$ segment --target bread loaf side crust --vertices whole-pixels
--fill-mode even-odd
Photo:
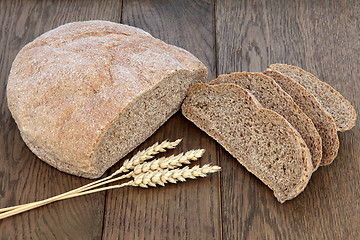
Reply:
[[[86,177],[98,177],[103,171],[104,165],[95,163],[94,154],[103,135],[119,115],[134,101],[139,97],[153,90],[167,78],[177,74],[192,74],[200,79],[190,80],[196,82],[206,81],[207,68],[195,57],[185,50],[167,44],[153,37],[144,31],[130,26],[103,21],[87,21],[66,24],[44,34],[25,46],[19,53],[14,61],[8,81],[7,90],[8,106],[19,128],[24,140],[31,150],[47,163],[69,173]],[[187,84],[182,85],[180,75],[174,83],[184,88],[189,88]],[[178,109],[183,99],[175,99]],[[157,129],[154,123],[152,133]],[[175,108],[167,113],[173,114]],[[133,129],[134,133],[142,129]],[[163,116],[167,119],[171,116]]]

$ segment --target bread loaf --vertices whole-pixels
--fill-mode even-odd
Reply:
[[[276,112],[282,116],[298,131],[308,147],[311,154],[314,171],[319,167],[322,156],[322,147],[321,138],[310,118],[301,110],[287,93],[281,89],[281,87],[271,78],[261,73],[239,72],[241,73],[234,73],[227,75],[221,75],[209,83],[213,85],[225,83],[229,83],[237,85],[249,91],[260,103],[262,107],[267,108]]]
[[[328,165],[334,160],[337,155],[338,150],[339,146],[339,142],[337,134],[336,127],[334,120],[330,114],[325,110],[313,95],[302,86],[298,83],[292,79],[284,75],[279,72],[272,70],[268,70],[262,73],[266,75],[273,78],[280,86],[280,87],[290,95],[294,101],[301,109],[313,122],[316,128],[322,139],[322,159],[320,165]]]
[[[8,81],[7,90],[8,106],[26,144],[39,158],[62,171],[80,176],[91,178],[100,177],[107,169],[148,138],[172,115],[179,109],[189,87],[194,83],[204,81],[207,76],[207,69],[198,59],[185,50],[164,43],[142,30],[129,26],[103,21],[87,21],[66,24],[44,34],[25,46],[19,53],[14,61]]]
[[[351,129],[355,124],[356,117],[356,113],[354,109],[350,103],[338,92],[334,89],[328,84],[321,81],[312,74],[298,67],[284,64],[273,64],[268,68],[278,71],[287,76],[291,78],[303,86],[307,90],[314,95],[324,109],[330,113],[334,120],[338,131],[345,131]]]
[[[199,83],[191,87],[185,100],[182,106],[182,112],[184,116],[205,132],[219,143],[247,169],[272,189],[278,201],[284,202],[297,196],[306,186],[310,178],[313,171],[310,152],[304,141],[299,134],[282,116],[271,110],[263,108],[251,94],[239,86],[231,84],[221,84],[213,86],[203,83]]]

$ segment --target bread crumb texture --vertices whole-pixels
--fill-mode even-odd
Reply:
[[[268,70],[264,72],[264,74],[273,78],[280,87],[285,91],[291,96],[294,101],[307,116],[311,119],[315,126],[322,140],[322,157],[320,165],[323,166],[331,164],[336,157],[338,152],[339,145],[339,141],[336,128],[335,122],[333,118],[322,106],[312,93],[307,90],[301,85],[291,78],[286,76],[279,72],[274,70]]]
[[[314,171],[319,167],[322,156],[322,145],[321,138],[310,118],[301,110],[293,100],[272,78],[261,73],[239,72],[235,73],[222,75],[210,82],[210,84],[217,84],[228,83],[237,85],[245,89],[255,97],[263,107],[274,111],[282,116],[298,131],[308,147],[312,156]]]
[[[300,135],[282,116],[271,110],[262,108],[258,101],[248,92],[244,89],[236,85],[230,84],[221,84],[213,86],[207,84],[199,83],[191,87],[182,107],[182,114],[219,143],[247,169],[273,190],[275,196],[280,202],[284,202],[293,198],[303,191],[309,180],[313,171],[313,167],[309,150]]]
[[[320,80],[312,74],[298,67],[284,64],[273,64],[268,68],[278,71],[287,76],[288,76],[303,86],[307,90],[315,96],[325,110],[330,113],[334,120],[338,131],[343,131],[350,130],[355,124],[356,118],[356,114],[355,110],[351,104],[337,91],[328,84]]]

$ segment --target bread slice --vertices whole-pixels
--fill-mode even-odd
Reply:
[[[320,165],[328,165],[334,160],[337,155],[338,150],[339,146],[339,142],[336,130],[336,126],[334,121],[330,114],[323,108],[313,95],[302,86],[298,83],[292,79],[284,75],[279,72],[272,70],[268,70],[262,73],[266,75],[273,78],[280,86],[280,87],[290,95],[294,101],[300,108],[312,121],[321,137],[322,141],[322,159]]]
[[[14,61],[8,81],[7,90],[8,106],[19,128],[22,137],[26,144],[40,159],[62,171],[76,175],[91,178],[99,177],[110,167],[148,138],[179,109],[190,86],[195,83],[205,81],[207,77],[207,69],[197,58],[185,50],[167,44],[140,29],[120,24],[104,21],[87,21],[66,24],[44,34],[25,46],[19,53]]]
[[[240,73],[234,73],[227,75],[221,75],[209,83],[213,85],[227,83],[228,83],[237,85],[249,91],[260,103],[263,107],[274,111],[281,115],[298,131],[308,147],[311,154],[314,171],[319,167],[322,156],[322,145],[321,138],[310,118],[301,110],[287,93],[281,89],[281,87],[271,78],[261,73],[256,73],[242,72]]]
[[[273,64],[268,68],[278,71],[287,76],[291,78],[303,86],[307,90],[314,95],[324,109],[330,113],[334,120],[338,131],[344,131],[349,130],[355,125],[356,117],[356,113],[354,109],[350,103],[338,92],[334,89],[328,84],[321,81],[312,74],[298,67],[285,64]]]
[[[304,190],[310,178],[313,171],[310,152],[305,143],[299,134],[283,117],[271,110],[263,108],[252,95],[242,88],[236,85],[230,84],[222,84],[213,86],[201,83],[191,87],[185,100],[182,106],[182,112],[184,116],[205,132],[219,143],[247,169],[267,185],[273,191],[276,198],[282,203],[295,197]]]

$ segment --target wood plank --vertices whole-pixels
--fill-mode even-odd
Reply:
[[[110,20],[116,22],[120,20],[121,2],[117,0],[111,1],[16,1],[6,0],[0,2],[0,56],[1,60],[0,69],[0,102],[1,106],[0,125],[0,206],[2,207],[25,203],[43,199],[62,193],[89,182],[89,180],[62,173],[39,160],[25,145],[7,107],[5,91],[8,76],[12,62],[18,52],[24,45],[43,33],[64,23],[81,20],[100,19]],[[101,239],[105,197],[105,192],[56,203],[0,221],[0,239]]]
[[[123,10],[122,23],[138,27],[150,33],[155,37],[160,39],[168,43],[185,49],[189,51],[197,57],[206,65],[209,70],[209,80],[213,79],[215,75],[214,52],[212,21],[213,8],[210,0],[190,1],[185,0],[166,2],[160,0],[152,1],[124,1],[123,6]]]
[[[109,191],[107,196],[106,213],[103,235],[103,239],[220,239],[221,235],[220,222],[219,175],[214,175],[209,178],[194,180],[179,184],[147,189],[129,188]],[[213,7],[211,1],[174,1],[168,2],[147,0],[149,1],[124,1],[122,23],[139,27],[168,43],[182,47],[190,51],[207,65],[209,69],[209,74],[212,79],[215,74],[214,63],[212,21],[212,13]],[[174,140],[178,138],[184,139],[177,149],[171,151],[167,154],[175,154],[197,148],[203,148],[207,151],[198,163],[203,164],[217,161],[217,146],[215,142],[184,118],[181,114],[177,113],[143,144],[137,149],[142,149],[151,145],[155,142],[167,139]],[[121,165],[117,164],[112,170],[116,169]]]
[[[358,21],[359,1],[236,1],[228,0],[216,2],[216,24],[218,67],[220,74],[236,71],[264,71],[269,64],[278,62],[297,65],[311,72],[340,91],[358,110],[360,106],[360,99],[358,95],[360,88],[358,65],[359,33]],[[358,173],[360,169],[359,138],[360,131],[358,123],[351,131],[339,133],[340,143],[339,155],[329,167],[321,167],[313,176],[305,191],[295,199],[283,204],[278,203],[269,189],[241,166],[225,151],[221,151],[220,158],[222,165],[223,239],[359,239],[360,211],[360,178]]]

